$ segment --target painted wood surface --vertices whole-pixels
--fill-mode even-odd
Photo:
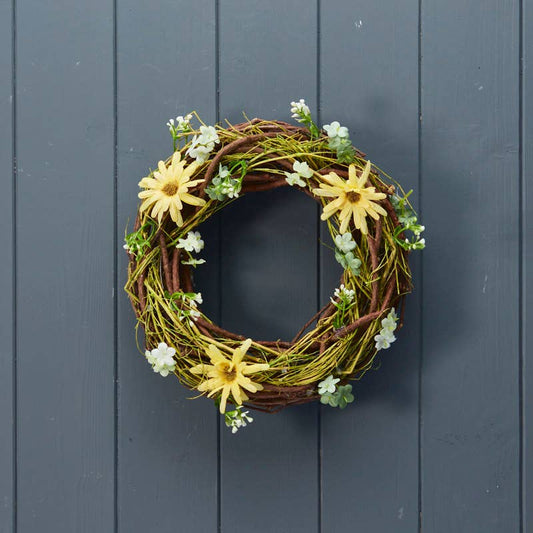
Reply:
[[[217,531],[217,429],[218,417],[210,402],[188,400],[192,394],[171,380],[162,380],[147,367],[145,358],[137,352],[134,334],[134,319],[129,303],[120,293],[118,313],[118,357],[117,518],[119,531],[141,531],[174,532],[181,525],[201,531]],[[216,109],[215,44],[215,9],[212,2],[178,3],[170,0],[160,4],[159,10],[143,1],[117,3],[117,50],[118,216],[117,241],[122,242],[125,222],[134,221],[139,179],[172,151],[172,144],[165,124],[169,118],[189,109],[198,109],[206,121],[214,122]],[[121,245],[117,247],[119,288],[125,284],[127,260]],[[213,287],[213,297],[218,296],[212,282],[203,291]],[[211,300],[211,310],[217,310],[217,302]]]
[[[0,3],[0,162],[5,179],[0,202],[1,289],[0,310],[0,532],[173,532],[336,533],[340,531],[497,533],[533,531],[533,384],[531,368],[532,264],[532,8],[530,0],[476,2],[409,0],[374,2],[276,0],[268,3],[251,0],[42,2],[15,0]],[[380,368],[354,384],[355,403],[341,412],[311,404],[274,415],[257,414],[247,430],[231,436],[211,403],[152,373],[136,347],[133,314],[124,292],[126,261],[122,246],[125,225],[133,225],[139,180],[172,150],[165,121],[195,108],[208,123],[227,118],[235,124],[247,115],[290,120],[289,101],[304,97],[321,124],[337,119],[350,128],[352,140],[369,158],[415,193],[414,201],[427,228],[428,249],[412,261],[415,289],[398,342],[379,359]],[[201,228],[208,262],[197,271],[196,286],[203,294],[208,314],[229,328],[254,337],[287,339],[329,296],[340,274],[326,246],[330,239],[319,221],[319,209],[310,199],[290,189],[245,196]]]
[[[110,531],[114,522],[114,293],[114,283],[113,126],[113,10],[108,1],[47,3],[32,0],[16,3],[16,141],[17,145],[16,188],[16,246],[17,268],[16,284],[17,408],[16,506],[18,531]]]
[[[13,38],[13,6],[6,2],[0,4],[0,70],[3,74],[0,89],[0,167],[4,177],[3,186],[3,193],[0,197],[0,223],[2,227],[0,234],[0,247],[3,251],[3,256],[0,262],[0,289],[2,296],[0,300],[0,421],[2,425],[0,436],[0,531],[12,531],[14,523],[15,459],[15,393],[14,372],[16,363],[14,337],[15,326],[14,275],[15,228],[14,191],[15,183],[13,178],[14,156]]]
[[[520,531],[519,312],[519,122],[518,1],[485,2],[483,14],[459,1],[428,5],[422,10],[422,160],[424,219],[430,245],[423,257],[423,373],[421,407],[421,505],[423,529],[439,532],[461,529],[468,531]]]

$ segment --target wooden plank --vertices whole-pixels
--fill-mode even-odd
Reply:
[[[521,175],[522,181],[521,193],[522,197],[522,284],[521,288],[522,320],[521,343],[522,353],[522,410],[523,436],[522,459],[523,463],[522,478],[522,494],[523,532],[531,531],[533,527],[533,366],[533,241],[533,185],[532,177],[533,169],[533,3],[525,0],[521,17],[523,44],[522,55],[523,59],[522,102],[522,171]]]
[[[422,147],[423,200],[428,246],[424,256],[423,321],[424,368],[422,398],[422,529],[437,533],[455,530],[492,532],[519,531],[519,313],[519,221],[518,98],[519,91],[518,0],[490,1],[474,5],[455,0],[444,3],[424,3],[422,14]]]
[[[405,324],[395,344],[378,358],[379,372],[368,372],[361,381],[353,383],[355,403],[342,411],[324,407],[322,411],[323,473],[323,532],[352,531],[416,531],[418,522],[418,401],[420,294],[417,286],[420,282],[419,258],[414,254],[410,262],[413,269],[415,292],[408,298]],[[414,188],[415,207],[418,193],[418,2],[414,0],[323,4],[321,15],[321,105],[323,124],[336,120],[349,128],[353,143],[367,154],[370,159],[398,180],[408,190]],[[338,284],[339,268],[329,249],[323,249],[321,261],[321,296],[324,303]],[[322,241],[331,245],[331,238],[325,226],[322,231]]]
[[[316,222],[317,211],[314,202],[293,190],[248,195],[222,214],[222,322],[227,327],[255,337],[289,338],[316,309],[316,261],[317,245]],[[234,436],[225,426],[221,430],[221,530],[234,533],[255,531],[304,532],[318,531],[317,408],[313,405],[288,410],[275,415],[254,414],[255,422]],[[316,111],[316,10],[314,5],[294,0],[265,3],[257,0],[240,0],[220,5],[220,116],[235,122],[242,120],[242,110],[249,116],[290,120],[290,101],[302,98]]]
[[[194,394],[183,388],[173,376],[164,379],[153,373],[136,347],[133,328],[134,318],[127,298],[121,293],[119,299],[119,346],[118,527],[121,532],[146,531],[173,532],[179,529],[186,531],[215,531],[217,526],[217,415],[211,402],[201,400],[189,401]],[[118,2],[118,234],[122,240],[127,219],[133,223],[137,201],[138,180],[172,151],[171,139],[165,124],[169,118],[196,108],[205,121],[215,122],[215,10],[213,2],[206,0],[185,3],[166,0],[154,6],[141,0]],[[218,308],[217,291],[212,284],[199,284],[206,299],[205,309],[210,312]],[[207,246],[208,264],[201,267],[216,272],[216,242],[202,229]],[[120,246],[118,250],[119,286],[125,284],[127,259]]]
[[[114,432],[113,367],[113,144],[113,41],[112,6],[109,1],[45,3],[34,0],[17,2],[17,217],[18,475],[18,532],[67,531],[88,532],[112,530],[114,510],[113,442]]]
[[[0,70],[3,74],[0,90],[0,157],[2,173],[5,177],[2,194],[0,198],[0,222],[2,229],[0,233],[0,246],[3,256],[0,266],[0,292],[3,296],[0,300],[0,337],[2,341],[0,352],[0,424],[3,429],[0,436],[0,531],[10,531],[14,528],[13,517],[15,472],[14,465],[14,390],[13,375],[15,351],[13,330],[14,324],[14,278],[13,274],[14,260],[14,221],[13,196],[14,190],[13,167],[13,111],[14,107],[13,90],[13,51],[12,40],[13,4],[5,2],[0,4]]]

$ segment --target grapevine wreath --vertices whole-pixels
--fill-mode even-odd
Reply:
[[[269,412],[319,399],[323,404],[343,408],[353,400],[351,380],[359,378],[370,368],[378,351],[389,348],[402,321],[396,312],[404,309],[403,298],[412,289],[408,257],[411,250],[424,248],[423,230],[403,190],[352,146],[347,129],[335,121],[318,129],[304,100],[291,103],[293,116],[300,125],[256,119],[225,127],[205,125],[195,113],[167,122],[173,141],[173,154],[139,183],[141,202],[133,230],[125,239],[129,260],[127,290],[139,323],[145,331],[146,357],[154,371],[166,376],[173,372],[184,385],[215,400],[233,432],[252,420],[244,406]],[[320,203],[331,237],[334,256],[345,270],[329,302],[306,322],[290,342],[252,340],[221,328],[201,311],[202,296],[194,287],[193,270],[204,262],[198,255],[205,245],[197,228],[212,215],[245,193],[263,191],[290,185]],[[236,406],[228,412],[228,403]]]

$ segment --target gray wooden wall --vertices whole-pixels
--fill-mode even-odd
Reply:
[[[533,113],[533,2],[529,0],[273,0],[89,0],[0,0],[0,159],[3,178],[0,200],[0,351],[0,528],[2,532],[365,533],[412,532],[533,533],[532,219]],[[380,358],[381,368],[354,386],[356,402],[344,411],[310,405],[273,415],[257,415],[253,426],[234,436],[223,427],[211,401],[192,400],[174,379],[155,376],[135,347],[132,312],[122,289],[125,280],[124,227],[134,217],[138,179],[170,150],[166,119],[195,108],[209,123],[225,118],[238,122],[244,109],[250,117],[289,119],[288,102],[299,97],[307,100],[321,124],[337,119],[350,127],[355,144],[410,189],[427,229],[428,248],[412,260],[416,289],[409,301],[407,324],[395,346]],[[198,282],[211,316],[229,328],[261,337],[288,337],[330,294],[337,272],[329,251],[317,243],[321,229],[315,204],[292,190],[243,198],[205,227],[207,265],[200,270]]]

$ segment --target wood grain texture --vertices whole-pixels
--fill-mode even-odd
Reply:
[[[422,159],[424,216],[429,245],[424,253],[423,326],[424,363],[422,401],[422,529],[433,532],[466,531],[498,532],[519,530],[519,350],[518,339],[519,251],[518,80],[518,1],[490,1],[478,5],[452,0],[446,3],[424,3],[422,17]]]
[[[353,383],[355,402],[344,411],[322,408],[323,473],[322,498],[323,533],[351,530],[409,532],[416,531],[418,522],[418,399],[420,294],[417,287],[407,301],[406,327],[399,332],[397,342],[377,358],[378,372],[370,371],[358,382]],[[337,120],[349,128],[352,141],[369,159],[394,177],[408,190],[413,187],[415,208],[418,203],[418,2],[413,0],[379,2],[323,2],[321,14],[321,99],[322,124]],[[339,268],[329,249],[323,248],[321,262],[321,298],[324,303],[331,294],[331,288],[338,285]],[[420,280],[419,256],[410,260],[416,282]],[[331,239],[325,226],[322,231],[322,241],[331,246]]]
[[[93,532],[278,533],[392,532],[527,533],[533,529],[533,356],[531,336],[533,309],[533,186],[531,182],[533,154],[533,0],[489,0],[482,2],[407,0],[372,2],[281,0],[116,1],[68,2],[0,1],[0,163],[5,177],[0,202],[0,340],[0,532],[12,533]],[[207,123],[226,118],[239,123],[243,115],[290,120],[289,101],[305,97],[320,125],[336,120],[349,127],[354,144],[409,189],[427,228],[428,249],[412,258],[416,291],[408,300],[406,324],[394,346],[380,356],[380,369],[354,384],[355,403],[342,411],[309,404],[274,415],[254,414],[255,423],[233,436],[208,399],[188,400],[193,395],[173,379],[154,375],[134,342],[134,316],[123,292],[127,259],[122,249],[125,224],[133,225],[139,180],[172,150],[165,121],[195,108]],[[338,284],[339,268],[327,246],[332,242],[324,228],[319,229],[317,205],[292,189],[247,195],[201,227],[207,261],[194,276],[208,315],[232,330],[258,338],[289,338]],[[16,32],[16,94],[12,94],[13,28]],[[12,182],[14,147],[18,155],[16,183]],[[13,384],[13,361],[19,371]]]
[[[258,193],[243,199],[222,214],[222,324],[256,337],[289,338],[316,310],[316,245],[316,207],[313,201],[291,189],[267,193]],[[255,422],[244,431],[234,436],[223,426],[221,444],[221,531],[226,532],[275,531],[281,533],[313,532],[318,530],[318,491],[316,406],[304,406],[273,415],[254,414]],[[236,122],[242,120],[242,110],[250,117],[289,119],[290,100],[303,98],[316,110],[316,12],[314,4],[294,0],[269,2],[239,0],[234,2],[222,2],[220,6],[220,117]]]
[[[18,459],[18,532],[53,531],[112,531],[114,510],[113,489],[114,428],[113,375],[113,165],[113,101],[112,6],[108,1],[47,3],[31,0],[17,2],[17,233]]]
[[[126,296],[121,292],[119,300],[119,360],[118,521],[119,531],[125,533],[141,531],[173,532],[180,528],[191,533],[217,531],[217,415],[211,402],[188,400],[194,394],[182,387],[173,376],[164,379],[151,371],[143,355],[138,353],[134,337],[134,317]],[[215,9],[212,1],[184,2],[164,1],[155,6],[140,0],[118,2],[118,238],[121,243],[126,222],[133,224],[139,181],[160,159],[164,159],[172,152],[172,141],[165,123],[170,118],[196,108],[205,121],[215,122]],[[127,258],[120,245],[118,249],[119,287],[125,283]],[[206,311],[217,310],[216,290],[212,290],[215,301],[206,304]],[[211,264],[213,246],[204,234],[208,243],[208,259]]]
[[[533,177],[533,12],[533,3],[529,0],[523,2],[522,21],[522,39],[523,74],[521,91],[522,101],[522,134],[522,185],[521,189],[522,199],[521,207],[522,211],[522,284],[521,288],[522,320],[521,324],[522,358],[522,425],[523,436],[522,461],[522,499],[523,529],[524,533],[533,530]]]
[[[0,4],[0,70],[2,74],[0,86],[0,162],[2,173],[5,177],[0,198],[0,250],[2,250],[2,260],[0,264],[0,326],[0,397],[0,474],[0,531],[13,531],[14,480],[15,473],[14,439],[14,407],[13,397],[14,393],[13,372],[15,349],[13,336],[14,316],[13,282],[14,250],[14,220],[13,197],[14,191],[13,168],[13,113],[14,105],[13,92],[12,61],[13,57],[12,36],[13,6],[5,2]]]

